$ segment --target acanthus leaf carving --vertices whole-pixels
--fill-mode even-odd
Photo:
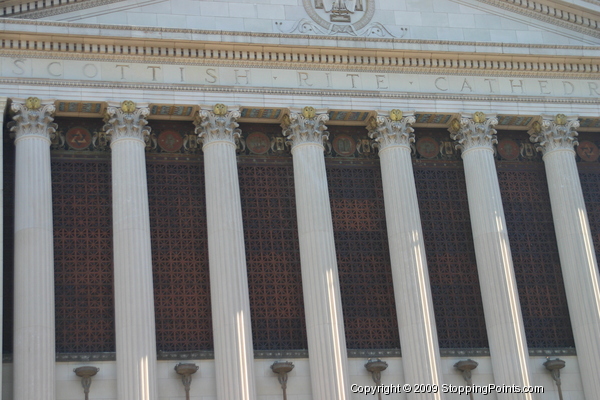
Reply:
[[[376,146],[379,147],[380,151],[390,146],[404,146],[410,149],[411,145],[415,140],[414,130],[411,125],[415,123],[416,119],[412,113],[403,116],[398,110],[392,110],[389,116],[381,115],[373,117],[368,127],[369,135],[374,141]],[[396,118],[397,114],[401,118]]]
[[[147,145],[150,141],[150,134],[151,128],[147,126],[147,116],[151,113],[147,107],[136,107],[135,104],[129,101],[123,101],[121,108],[113,107],[108,107],[106,111],[105,119],[105,124],[103,128],[112,144],[119,139],[137,139],[142,141]]]
[[[42,105],[40,100],[36,98],[29,98],[23,103],[15,101],[11,104],[11,110],[14,114],[13,119],[8,125],[11,132],[11,137],[15,139],[15,142],[24,137],[31,136],[41,137],[47,139],[49,143],[54,139],[57,126],[53,121],[53,116],[55,109],[53,102],[48,104]]]
[[[290,109],[290,113],[285,116],[281,125],[283,131],[283,135],[287,137],[287,143],[292,146],[292,150],[297,145],[309,143],[320,145],[325,147],[324,144],[329,138],[329,133],[325,124],[329,119],[329,114],[326,112],[317,112],[313,107],[306,107],[300,111]]]
[[[211,143],[219,141],[229,142],[233,145],[236,146],[241,136],[241,131],[238,127],[237,119],[241,116],[240,110],[236,109],[229,111],[225,105],[217,104],[210,110],[200,109],[193,123],[196,125],[195,132],[198,136],[198,140],[203,143],[203,147]]]
[[[536,121],[528,132],[530,136],[530,141],[536,144],[536,150],[542,152],[544,155],[555,150],[570,150],[574,151],[574,146],[579,144],[577,140],[578,133],[576,130],[580,125],[578,116],[566,116],[562,113],[555,116],[541,115],[541,121]]]
[[[455,141],[455,148],[460,149],[463,153],[474,148],[486,148],[493,151],[493,145],[497,143],[496,131],[493,127],[499,123],[495,115],[486,115],[480,111],[473,114],[462,114],[460,120],[454,119],[451,123],[449,130],[451,138]]]

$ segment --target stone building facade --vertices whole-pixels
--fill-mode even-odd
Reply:
[[[367,0],[325,1],[311,0],[213,1],[135,0],[0,1],[0,99],[3,139],[3,399],[80,399],[87,387],[90,399],[279,399],[284,391],[290,400],[363,399],[379,382],[392,399],[461,399],[471,383],[489,399],[595,399],[600,397],[600,288],[596,255],[600,249],[600,3],[594,0]],[[290,365],[295,367],[286,375],[273,371]]]

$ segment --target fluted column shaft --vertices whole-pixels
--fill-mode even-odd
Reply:
[[[4,128],[4,115],[7,102],[7,97],[0,97],[0,137],[4,138],[3,126]],[[0,321],[3,321],[3,271],[5,266],[0,269]],[[3,229],[0,233],[0,259],[4,260],[4,244]],[[4,191],[3,178],[0,184],[0,210],[3,210]],[[3,147],[0,150],[0,176],[4,177],[3,167],[4,163],[3,160],[4,156]],[[0,211],[0,226],[4,226],[4,215],[3,211]],[[0,325],[0,343],[3,343],[3,327]],[[3,397],[1,396],[3,386],[2,381],[0,378],[0,399]],[[0,362],[0,377],[2,377],[2,366]]]
[[[540,128],[542,132],[532,133],[532,141],[540,143],[538,148],[544,152],[543,158],[545,166],[559,254],[571,321],[577,353],[577,357],[586,400],[600,398],[600,382],[597,376],[600,368],[600,289],[598,267],[580,182],[573,148],[577,143],[575,130],[579,125],[576,117],[560,120],[565,116],[557,116],[558,123],[545,117]]]
[[[121,109],[109,107],[107,112],[109,120],[105,128],[111,138],[114,257],[114,281],[117,369],[117,399],[122,400],[154,400],[158,398],[156,384],[156,349],[152,263],[144,137],[148,132],[145,118],[149,113],[147,108],[136,108],[132,103],[127,105],[125,101]]]
[[[524,329],[505,218],[494,159],[493,146],[496,142],[494,125],[498,123],[494,116],[487,118],[481,113],[476,113],[472,118],[464,116],[457,127],[451,129],[452,137],[456,140],[462,151],[472,229],[488,337],[495,382],[498,385],[508,385],[527,386],[531,385],[528,349]],[[533,394],[498,394],[498,399],[533,399]]]
[[[24,104],[14,101],[11,108],[15,114],[11,129],[15,136],[16,155],[15,202],[14,303],[14,399],[55,400],[55,334],[53,232],[50,150],[50,138],[56,127],[51,116],[54,111],[54,104],[41,105],[39,100],[30,98]]]
[[[416,120],[411,114],[402,118],[394,109],[389,117],[379,116],[373,119],[370,128],[370,136],[374,138],[379,146],[379,151],[393,282],[404,369],[405,382],[411,384],[420,383],[424,384],[441,385],[442,381],[439,348],[420,216],[412,165],[410,143],[414,141],[413,129],[409,126]],[[409,393],[407,399],[421,399],[424,395],[416,393]],[[442,399],[442,393],[429,394],[431,399]]]
[[[217,388],[218,399],[223,400],[235,399],[244,400],[256,399],[253,349],[244,237],[236,153],[235,137],[240,135],[235,121],[240,115],[238,110],[228,111],[221,105],[217,105],[213,111],[201,110],[196,123],[198,127],[196,131],[203,142],[205,173],[208,241],[213,331]]]
[[[292,143],[296,203],[304,301],[312,390],[313,399],[329,399],[344,400],[350,398],[349,393],[347,355],[336,254],[334,242],[333,228],[322,142],[328,115],[307,111],[304,116],[293,112],[284,124],[284,133]]]

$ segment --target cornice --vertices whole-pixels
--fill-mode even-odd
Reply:
[[[573,8],[561,6],[555,3],[549,4],[534,0],[476,0],[476,1],[490,5],[558,26],[585,34],[593,37],[600,38],[600,19],[593,13],[586,13]]]
[[[284,69],[335,71],[375,72],[458,75],[597,79],[600,72],[600,58],[575,56],[569,57],[521,55],[482,54],[478,53],[466,55],[460,52],[401,51],[383,52],[376,50],[357,50],[347,49],[347,54],[341,55],[333,49],[325,48],[287,47],[280,49],[238,45],[237,50],[228,50],[228,44],[220,44],[226,49],[210,48],[195,48],[179,42],[165,41],[163,47],[154,43],[146,45],[124,41],[119,45],[102,43],[102,37],[96,41],[92,39],[82,44],[59,38],[52,41],[30,37],[24,38],[8,38],[0,42],[0,56],[89,61],[105,61],[225,67],[262,67]]]
[[[422,93],[413,93],[369,91],[330,90],[286,89],[254,87],[239,87],[198,85],[135,83],[126,83],[90,81],[78,81],[60,80],[0,78],[0,84],[52,87],[62,87],[83,88],[129,89],[142,91],[151,90],[174,92],[198,92],[201,88],[202,92],[241,94],[250,94],[296,96],[308,96],[383,99],[426,100],[447,100],[454,101],[535,103],[556,104],[586,104],[595,105],[600,104],[600,98],[570,98],[535,96],[515,96],[477,95]]]
[[[89,8],[102,6],[113,3],[119,2],[124,0],[36,0],[31,1],[11,2],[7,3],[17,3],[6,5],[0,2],[0,17],[7,16],[15,18],[28,18],[32,19],[67,13]]]
[[[35,26],[39,28],[32,32],[27,30],[21,31],[11,31],[15,33],[43,35],[47,33],[55,37],[61,37],[54,28],[65,28],[63,32],[68,31],[71,35],[64,35],[80,41],[90,38],[89,30],[101,30],[98,34],[103,39],[105,44],[111,37],[120,42],[129,38],[141,41],[147,40],[166,41],[196,40],[203,35],[207,36],[206,41],[225,42],[229,41],[233,44],[237,45],[245,42],[259,45],[274,46],[280,44],[272,41],[280,39],[306,40],[306,45],[311,46],[315,44],[308,41],[328,41],[339,50],[344,48],[344,42],[353,44],[357,42],[364,42],[366,47],[359,50],[367,50],[370,43],[407,44],[411,45],[418,44],[424,45],[477,47],[479,49],[490,48],[493,53],[495,48],[512,49],[546,49],[569,50],[600,50],[600,46],[528,44],[496,42],[459,41],[412,39],[344,36],[311,35],[297,34],[250,32],[180,28],[153,27],[124,25],[94,24],[7,18],[0,18],[0,25]],[[263,38],[272,40],[265,43],[253,43],[250,38]],[[186,38],[179,37],[171,38],[168,34],[185,34]],[[378,51],[393,50],[398,50],[397,47],[384,48],[378,47]],[[123,32],[129,32],[132,36],[126,37]],[[45,33],[43,27],[49,27]],[[497,0],[480,0],[483,1],[499,1]],[[110,31],[116,31],[111,36]]]

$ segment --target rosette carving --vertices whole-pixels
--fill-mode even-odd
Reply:
[[[287,143],[291,144],[292,148],[298,145],[306,143],[311,143],[321,145],[329,138],[329,133],[326,131],[327,127],[325,123],[329,120],[329,116],[327,112],[321,113],[317,113],[313,107],[305,107],[300,113],[290,109],[290,113],[284,116],[281,126],[283,129],[283,135],[287,137]]]
[[[108,107],[106,112],[104,130],[112,143],[120,139],[138,139],[148,143],[151,128],[147,126],[147,122],[146,118],[150,113],[149,109],[145,107],[138,108],[132,101],[124,101],[120,108],[114,107]]]
[[[216,104],[212,110],[200,110],[194,122],[196,126],[195,132],[198,136],[199,141],[205,146],[216,141],[224,141],[229,142],[235,146],[241,135],[241,130],[237,128],[240,125],[236,122],[241,114],[238,109],[229,111],[225,105],[221,104]]]
[[[493,149],[493,145],[497,143],[496,131],[493,127],[499,123],[495,115],[488,116],[481,112],[477,112],[472,115],[468,114],[463,114],[460,119],[454,119],[451,123],[449,130],[452,139],[456,142],[454,146],[464,152],[470,149],[478,147]]]
[[[46,138],[49,142],[54,138],[57,127],[57,124],[53,123],[53,115],[55,111],[54,103],[42,105],[40,100],[34,97],[30,97],[23,103],[13,102],[11,106],[11,110],[14,114],[13,119],[8,125],[11,132],[11,136],[17,141],[26,136],[36,136]]]
[[[573,150],[575,145],[579,144],[576,138],[579,134],[576,130],[580,125],[577,116],[572,116],[568,117],[563,114],[559,114],[555,116],[549,116],[543,115],[540,121],[536,121],[528,132],[530,136],[530,141],[535,143],[536,149],[544,154],[556,150]]]
[[[376,146],[381,150],[394,145],[404,146],[410,148],[410,144],[415,142],[414,134],[414,130],[411,126],[416,120],[413,114],[403,115],[401,111],[397,110],[391,110],[388,116],[379,115],[375,117],[372,117],[367,128],[369,132],[369,136],[374,140]]]

